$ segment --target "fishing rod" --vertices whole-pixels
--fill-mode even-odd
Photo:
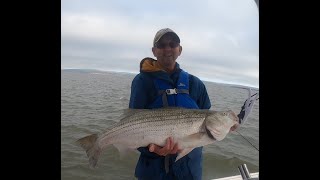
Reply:
[[[258,93],[256,93],[252,95],[250,96],[252,97],[254,96]],[[258,97],[256,100],[258,100],[260,98]]]
[[[256,101],[260,98],[256,96],[260,95],[257,93],[251,95],[251,90],[250,88],[246,88],[249,92],[248,100],[247,98],[241,108],[240,113],[237,115],[239,119],[239,124],[243,124],[252,110],[253,107],[255,102]],[[253,147],[258,151],[259,151],[259,149],[253,145],[250,141],[243,136],[240,132],[236,131],[239,135],[240,134],[243,139],[244,139]]]

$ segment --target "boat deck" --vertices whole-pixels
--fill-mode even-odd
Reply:
[[[224,178],[212,179],[213,180],[243,180],[242,176],[240,175],[235,175],[237,176],[222,177]],[[251,178],[247,180],[258,180],[259,173],[257,172],[255,173],[250,173]]]

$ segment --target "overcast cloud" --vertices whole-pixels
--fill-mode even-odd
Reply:
[[[61,69],[79,68],[138,73],[140,61],[145,57],[154,57],[151,50],[154,35],[159,29],[168,27],[172,29],[179,35],[183,49],[182,54],[177,60],[181,68],[203,80],[259,87],[259,15],[257,6],[254,0],[166,0],[159,1],[141,0],[129,1],[125,0],[62,0],[61,17],[61,50],[62,54]]]

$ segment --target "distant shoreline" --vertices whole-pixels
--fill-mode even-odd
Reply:
[[[132,75],[136,75],[137,73],[132,72],[118,71],[106,70],[88,69],[83,69],[71,68],[67,68],[65,69],[61,69],[62,72],[70,72],[87,73],[118,73]],[[204,80],[201,81],[205,82],[214,83],[218,84],[232,87],[237,88],[250,88],[255,91],[259,91],[259,88],[245,85],[237,84],[232,84],[219,82]]]

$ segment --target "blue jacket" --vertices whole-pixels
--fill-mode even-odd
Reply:
[[[177,62],[175,70],[171,75],[162,70],[155,60],[151,58],[144,58],[140,64],[140,73],[136,76],[132,82],[129,108],[151,109],[163,107],[164,94],[159,93],[166,89],[176,88],[184,92],[189,90],[189,94],[185,93],[179,93],[176,95],[168,95],[165,99],[169,106],[177,106],[191,108],[210,109],[211,105],[206,89],[202,81],[201,81],[196,77],[185,72],[179,68],[179,64]],[[136,168],[135,176],[141,179],[201,179],[202,173],[202,147],[196,148],[186,156],[174,163],[174,161],[177,155],[170,155],[169,160],[169,173],[166,175],[164,164],[164,156],[160,156],[154,153],[149,152],[147,147],[141,147],[137,149],[141,152]]]

